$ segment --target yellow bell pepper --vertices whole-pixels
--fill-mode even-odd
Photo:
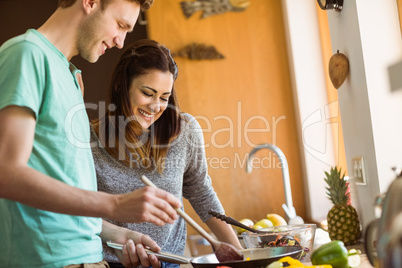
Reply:
[[[290,266],[287,266],[287,268],[301,268],[299,267],[308,268],[332,268],[332,266],[330,265],[322,265],[310,266],[306,266],[298,260],[294,259],[290,257],[284,257],[274,263],[286,263]],[[275,267],[273,262],[271,264],[267,266],[267,268],[274,267]]]

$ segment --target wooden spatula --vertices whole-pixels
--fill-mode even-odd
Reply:
[[[239,260],[243,260],[243,254],[236,248],[232,245],[227,243],[218,241],[211,236],[188,215],[181,209],[175,208],[178,214],[190,225],[202,236],[210,243],[217,258],[219,262],[226,262]],[[157,188],[157,186],[150,181],[146,176],[142,176],[141,179],[144,184]]]

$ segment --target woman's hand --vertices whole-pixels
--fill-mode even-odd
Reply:
[[[133,240],[129,239],[124,245],[122,250],[115,250],[116,255],[119,259],[122,264],[126,267],[137,267],[140,265],[146,267],[152,266],[154,268],[159,268],[162,266],[156,256],[151,254],[149,255],[146,253],[142,244],[135,244]]]
[[[123,250],[119,250],[115,249],[115,253],[121,263],[126,267],[137,267],[140,265],[147,267],[151,266],[154,268],[160,268],[161,264],[155,255],[148,255],[145,251],[144,247],[146,247],[153,251],[157,252],[161,250],[157,243],[148,236],[138,232],[132,231],[128,229],[121,227],[115,225],[103,220],[101,236],[103,243],[110,241],[123,244]]]

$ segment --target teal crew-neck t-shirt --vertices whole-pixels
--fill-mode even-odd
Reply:
[[[36,118],[36,123],[33,147],[28,164],[32,168],[72,186],[92,191],[97,191],[95,170],[90,145],[89,122],[80,88],[75,76],[77,69],[39,32],[31,29],[24,34],[9,40],[0,47],[0,109],[12,105],[26,107],[32,110]],[[100,236],[102,220],[98,218],[65,215],[36,209],[10,200],[0,199],[0,267],[61,267],[72,264],[100,262],[102,258],[102,246]]]

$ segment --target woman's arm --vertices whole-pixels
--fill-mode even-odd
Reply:
[[[187,157],[188,161],[187,167],[183,179],[183,196],[189,200],[194,209],[200,217],[202,221],[204,221],[219,240],[231,244],[240,249],[243,249],[232,227],[219,219],[213,218],[207,213],[211,209],[221,212],[224,211],[221,203],[217,195],[212,186],[212,181],[208,174],[208,166],[205,153],[203,136],[201,128],[195,118],[189,115],[186,115],[189,124],[187,124],[185,130],[187,136],[185,140],[190,143]]]
[[[218,239],[219,241],[224,242],[231,244],[237,248],[239,249],[243,249],[243,248],[240,243],[237,236],[234,231],[232,227],[226,223],[218,219],[214,218],[210,218],[206,223],[207,225]]]

